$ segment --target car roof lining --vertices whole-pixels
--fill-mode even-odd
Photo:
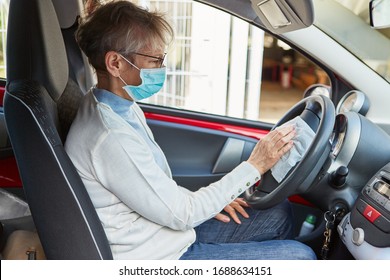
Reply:
[[[238,17],[246,21],[255,23],[260,26],[265,27],[261,22],[258,17],[256,13],[253,9],[249,0],[232,0],[228,2],[224,0],[194,0],[197,2],[203,3],[229,13]]]
[[[314,23],[314,8],[311,0],[270,0],[271,2],[275,2],[289,21],[288,25],[275,28],[271,25],[269,20],[277,16],[274,13],[267,15],[260,11],[260,9],[256,6],[260,3],[267,2],[267,0],[232,0],[227,3],[223,0],[194,0],[209,5],[239,17],[244,20],[252,23],[274,34],[280,34],[308,27]]]

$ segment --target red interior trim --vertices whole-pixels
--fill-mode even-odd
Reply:
[[[17,166],[16,161],[14,157],[8,157],[10,158],[1,159],[0,162],[0,188],[20,188],[22,185]],[[3,101],[5,92],[5,88],[4,86],[0,86],[0,107],[3,107]]]
[[[14,188],[19,188],[23,185],[22,184],[19,174],[15,158],[13,157],[12,157],[0,160],[0,188],[7,188],[5,187]]]
[[[0,107],[3,107],[3,100],[5,92],[5,87],[1,86],[0,87]]]
[[[253,128],[242,127],[234,125],[220,123],[200,120],[183,118],[181,117],[163,115],[149,112],[144,112],[147,119],[163,121],[167,122],[187,125],[205,128],[221,131],[233,133],[257,139],[261,139],[263,137],[270,131]]]
[[[315,205],[301,197],[302,196],[296,195],[292,195],[294,196],[290,196],[288,199],[290,202],[299,204],[307,206],[314,208],[318,208]]]

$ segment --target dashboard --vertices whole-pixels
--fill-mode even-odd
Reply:
[[[351,90],[342,97],[336,107],[336,115],[333,130],[329,138],[330,152],[327,161],[310,190],[305,196],[310,201],[317,205],[324,211],[331,210],[343,209],[342,219],[338,225],[337,230],[341,239],[353,256],[357,259],[390,259],[390,138],[389,134],[376,124],[367,118],[366,115],[370,108],[370,101],[364,92],[356,90]],[[322,85],[316,85],[307,89],[305,93],[306,96],[321,94],[332,96],[329,87]]]
[[[341,239],[353,256],[357,259],[390,259],[390,168],[390,164],[387,164],[376,173],[367,183],[361,192],[351,212],[346,215],[338,225],[337,230]]]
[[[370,103],[368,97],[363,92],[355,90],[351,90],[343,96],[343,97],[339,102],[337,107],[336,110],[337,113],[354,112],[358,113],[364,116],[365,116],[369,109],[370,105]]]
[[[350,212],[362,189],[369,180],[376,172],[390,161],[390,136],[382,129],[377,125],[365,117],[370,107],[370,102],[366,95],[362,92],[357,90],[351,90],[337,103],[336,116],[333,130],[329,138],[330,151],[326,162],[316,180],[310,188],[309,192],[303,196],[325,211],[333,208],[337,205],[342,205],[346,212]],[[308,96],[312,95],[323,94],[327,96],[331,96],[331,92],[328,86],[318,84],[308,88],[304,94]]]

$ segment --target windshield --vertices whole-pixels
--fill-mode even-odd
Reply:
[[[369,0],[314,0],[316,19],[314,24],[347,49],[386,80],[390,83],[390,28],[382,29],[374,29],[370,26],[369,11]]]

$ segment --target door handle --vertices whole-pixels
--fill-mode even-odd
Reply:
[[[238,165],[241,163],[243,153],[245,145],[245,141],[237,139],[232,138],[228,138],[225,143],[219,156],[213,168],[212,173],[214,174],[223,173],[227,173],[234,169]]]

